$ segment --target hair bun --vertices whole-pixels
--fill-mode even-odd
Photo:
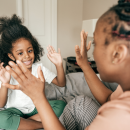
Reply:
[[[118,3],[119,5],[124,3],[126,1],[124,0],[119,0]]]
[[[130,1],[130,0],[119,0],[118,3],[120,6],[128,5],[129,7]]]
[[[7,17],[1,17],[0,20],[0,34],[7,28],[15,24],[22,24],[22,21],[15,13],[11,18]]]
[[[130,13],[130,8],[126,8],[125,11],[126,13]]]

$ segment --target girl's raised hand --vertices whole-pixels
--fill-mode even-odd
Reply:
[[[89,46],[86,46],[87,36],[88,35],[86,31],[86,33],[83,31],[82,30],[80,35],[81,37],[81,45],[80,49],[78,45],[75,46],[76,60],[78,65],[82,68],[87,65],[88,65],[87,51],[90,49],[91,45],[91,40],[88,45]]]
[[[48,46],[50,47],[47,47],[48,53],[47,55],[51,62],[55,65],[61,65],[62,63],[62,59],[60,51],[60,49],[58,49],[58,54],[52,46]]]
[[[9,74],[3,66],[4,63],[1,63],[0,66],[0,81],[3,83],[9,83],[11,78],[10,72]]]

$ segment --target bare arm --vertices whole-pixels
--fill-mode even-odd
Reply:
[[[58,65],[56,66],[57,72],[57,77],[53,79],[52,83],[56,84],[57,86],[64,87],[66,84],[66,80],[63,68],[63,64],[59,65],[58,67]]]
[[[96,99],[101,105],[108,101],[110,96],[111,96],[112,92],[112,91],[105,86],[99,79],[95,73],[89,65],[87,65],[81,70],[83,70],[85,78],[91,91]]]
[[[2,83],[8,83],[10,82],[11,75],[10,77],[10,75],[3,66],[3,63],[1,63],[0,66],[0,81],[2,82],[1,84],[0,93],[0,106],[1,108],[5,106],[7,101],[8,88],[4,87],[3,84]]]
[[[6,104],[7,100],[8,88],[7,88],[2,85],[1,84],[0,95],[0,108],[3,108]]]
[[[60,49],[58,50],[58,54],[52,46],[50,46],[46,49],[48,49],[48,55],[47,55],[51,62],[56,66],[57,72],[57,77],[55,78],[54,79],[52,82],[53,83],[57,85],[57,86],[64,87],[66,84],[66,80],[64,71],[63,66],[62,57],[61,56]]]
[[[80,49],[79,46],[77,46],[75,47],[76,57],[77,62],[79,66],[80,66],[84,73],[84,75],[90,89],[94,96],[101,105],[105,103],[105,101],[106,103],[109,97],[112,93],[112,91],[107,88],[99,79],[96,75],[95,73],[90,66],[87,59],[87,50],[89,50],[91,43],[90,41],[88,45],[86,49],[87,32],[86,34],[83,30],[81,33],[81,45]]]
[[[60,122],[56,116],[47,100],[44,93],[45,81],[42,71],[40,66],[39,65],[38,72],[38,79],[30,73],[30,72],[22,62],[17,62],[18,66],[13,62],[11,61],[10,60],[9,64],[11,67],[7,66],[6,68],[9,73],[18,81],[19,85],[2,84],[6,87],[12,89],[18,89],[22,91],[31,98],[36,107],[41,118],[42,122],[43,125],[45,130],[65,130],[65,129]],[[11,69],[12,66],[13,69]]]

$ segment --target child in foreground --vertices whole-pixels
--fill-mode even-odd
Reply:
[[[13,85],[18,85],[18,82],[8,73],[4,67],[7,66],[9,61],[11,60],[15,62],[15,64],[17,60],[21,61],[31,73],[33,75],[38,78],[37,69],[40,66],[45,78],[45,81],[49,83],[53,83],[57,85],[57,86],[64,87],[66,83],[65,76],[63,68],[61,55],[59,49],[59,53],[56,52],[52,46],[48,46],[48,57],[51,61],[51,62],[55,64],[57,71],[57,76],[46,68],[41,64],[35,62],[40,61],[40,57],[43,56],[43,49],[38,42],[32,35],[28,29],[24,26],[22,25],[22,21],[15,15],[14,14],[11,18],[5,17],[1,17],[0,20],[0,31],[1,35],[0,46],[0,62],[1,60],[0,69],[0,107],[4,107],[6,104],[6,109],[2,111],[0,111],[0,128],[3,129],[17,130],[18,129],[34,129],[43,128],[40,118],[36,109],[35,106],[30,98],[25,94],[21,91],[17,90],[13,90],[3,87],[3,83],[9,83]],[[60,116],[66,104],[64,101],[58,100],[50,100],[49,102],[54,111],[58,118]],[[40,97],[39,100],[41,100]]]

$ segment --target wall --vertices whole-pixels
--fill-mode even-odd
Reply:
[[[80,33],[82,26],[82,20],[93,19],[98,18],[110,7],[117,3],[117,0],[57,0],[57,8],[58,6],[57,13],[58,11],[57,18],[57,28],[58,26],[57,32],[57,36],[58,48],[62,49],[61,50],[62,57],[65,58],[69,56],[75,56],[75,52],[74,49],[75,45],[80,45]],[[94,57],[92,56],[93,48],[93,44],[91,48],[91,49],[88,53],[88,57]],[[88,37],[88,41],[93,41],[93,38]]]
[[[12,16],[12,14],[16,13],[16,0],[0,0],[0,16]]]
[[[98,18],[106,11],[111,7],[116,4],[117,4],[118,0],[83,0],[83,20],[92,19]]]
[[[82,26],[82,14],[83,4],[83,0],[57,0],[57,14],[58,12],[57,17],[57,33],[58,37],[57,38],[58,44],[58,48],[62,49],[61,50],[61,54],[63,58],[65,58],[69,56],[75,56],[75,52],[74,49],[75,45],[80,45],[80,33]]]

